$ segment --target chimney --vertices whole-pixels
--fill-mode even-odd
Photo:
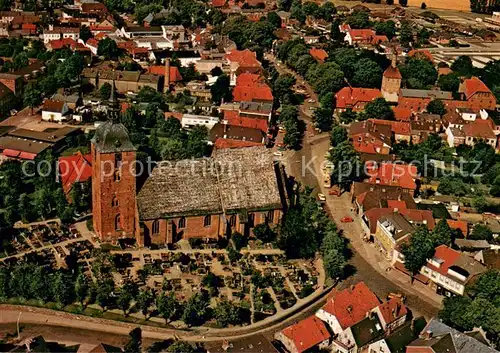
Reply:
[[[170,89],[170,60],[171,59],[167,58],[165,60],[165,68],[164,87],[164,93],[168,92]]]
[[[425,331],[422,335],[422,338],[428,340],[432,338],[433,336],[433,332],[430,330]]]

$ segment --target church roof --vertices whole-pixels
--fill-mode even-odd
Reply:
[[[138,194],[137,199],[140,220],[193,215],[215,214],[277,209],[282,207],[281,193],[272,153],[264,147],[252,147],[218,150],[209,158],[160,163],[154,170]]]
[[[130,140],[128,131],[124,125],[118,122],[109,120],[99,125],[96,131],[92,142],[99,153],[111,153],[120,152],[135,151],[136,149]]]

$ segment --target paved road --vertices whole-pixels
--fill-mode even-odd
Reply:
[[[351,204],[349,198],[346,193],[341,199],[327,196],[330,215],[350,242],[350,247],[352,251],[352,257],[349,262],[349,268],[353,271],[348,279],[338,284],[341,289],[363,280],[382,300],[391,292],[403,293],[407,299],[407,303],[415,315],[422,315],[428,319],[436,316],[440,308],[441,298],[434,294],[430,289],[419,283],[411,285],[409,278],[405,275],[396,271],[386,272],[387,265],[381,258],[376,249],[372,248],[362,241],[363,231],[358,219],[350,224],[342,224],[339,219],[348,214],[354,218],[357,217],[351,213]],[[318,182],[322,180],[321,165],[324,161],[324,157],[329,148],[329,134],[325,133],[316,135],[306,132],[301,151],[287,151],[283,160],[289,174],[304,185],[312,187],[315,192],[320,192],[327,195],[328,191]],[[300,106],[300,118],[307,123],[308,131],[313,131],[309,107],[305,101],[305,105]],[[292,73],[305,87],[309,95],[314,94],[311,87],[282,64],[277,68],[280,73]],[[268,59],[276,63],[274,57],[269,55]]]

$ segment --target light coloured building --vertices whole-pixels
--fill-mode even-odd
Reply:
[[[181,120],[182,127],[187,129],[202,125],[203,126],[207,127],[208,130],[210,130],[219,122],[219,118],[217,117],[200,115],[188,114],[184,114]]]

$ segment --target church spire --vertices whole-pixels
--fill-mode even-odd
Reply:
[[[118,101],[117,101],[115,92],[116,88],[115,83],[115,79],[113,75],[113,78],[111,92],[110,97],[108,101],[108,111],[107,109],[108,120],[112,121],[113,122],[119,122],[120,114],[120,110]]]

